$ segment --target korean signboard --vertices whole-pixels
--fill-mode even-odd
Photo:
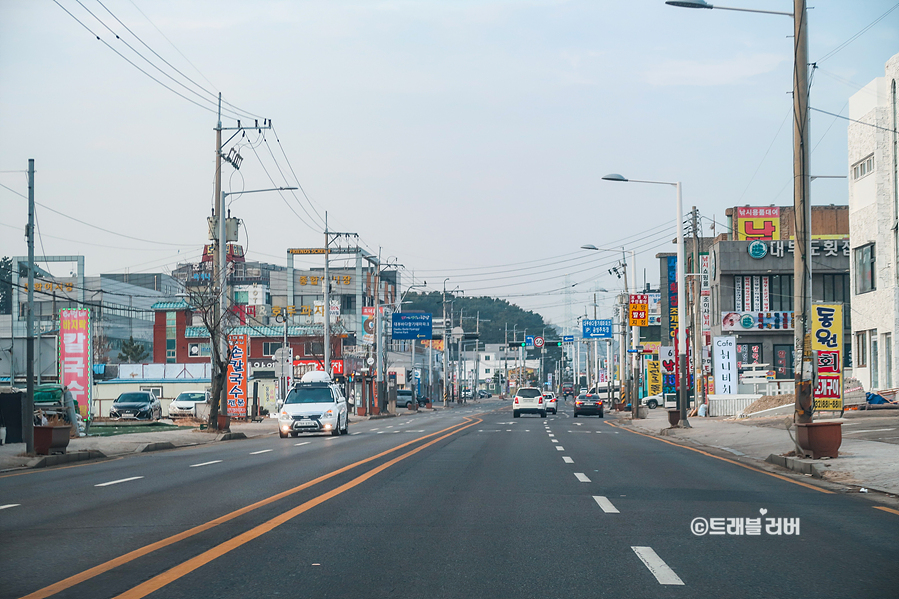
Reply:
[[[722,312],[722,331],[763,331],[792,330],[794,326],[793,311],[767,312],[746,312]]]
[[[656,360],[651,360],[646,362],[647,374],[647,395],[656,395],[662,393],[662,379],[660,362]]]
[[[734,337],[715,337],[713,341],[713,358],[715,378],[715,394],[724,395],[737,394],[738,371],[737,366],[736,345]]]
[[[363,344],[370,345],[374,343],[376,330],[375,307],[371,306],[367,307],[362,307],[363,325],[363,332],[362,340]]]
[[[82,418],[88,419],[92,398],[91,314],[89,309],[61,309],[60,314],[58,350],[59,379],[63,385],[68,387],[78,405],[78,410]]]
[[[678,300],[677,293],[678,289],[677,272],[677,260],[676,256],[669,256],[667,260],[667,271],[668,315],[668,326],[669,336],[672,340],[676,339],[678,324]]]
[[[779,207],[737,207],[737,239],[741,241],[748,240],[780,240],[780,220]]]
[[[814,392],[815,410],[842,410],[842,393],[843,309],[842,304],[813,304],[812,309],[812,350],[817,354],[817,382]]]
[[[649,299],[647,294],[630,294],[629,299],[629,325],[643,327],[648,326],[648,309]]]
[[[582,337],[585,339],[598,339],[603,338],[610,339],[612,336],[612,319],[598,319],[594,320],[588,319],[584,319],[582,322]]]
[[[392,316],[392,339],[398,340],[432,339],[432,314],[428,313],[394,313]]]
[[[226,398],[228,416],[239,418],[247,417],[248,378],[249,374],[247,366],[248,350],[248,335],[228,335],[229,357],[226,382],[227,393]]]

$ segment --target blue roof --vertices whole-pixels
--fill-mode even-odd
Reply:
[[[162,301],[154,303],[151,307],[152,310],[164,310],[168,311],[175,310],[187,310],[192,308],[188,303],[183,300],[179,300],[174,302],[168,301]]]

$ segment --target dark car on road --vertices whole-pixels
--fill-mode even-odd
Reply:
[[[598,395],[594,393],[582,393],[575,399],[574,412],[574,417],[585,415],[598,415],[600,419],[604,417],[604,408],[603,399]]]
[[[130,420],[155,420],[161,418],[162,412],[161,405],[159,401],[152,392],[146,391],[139,391],[135,392],[127,392],[120,394],[113,404],[110,410],[110,418]]]

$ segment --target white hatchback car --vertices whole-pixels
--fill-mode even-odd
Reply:
[[[546,408],[542,391],[539,388],[529,387],[519,388],[516,393],[513,400],[513,417],[518,418],[523,413],[539,414],[541,418],[546,418]]]
[[[348,412],[347,403],[340,387],[332,382],[328,374],[323,372],[314,371],[305,374],[300,382],[294,385],[281,407],[278,420],[279,436],[283,438],[309,432],[329,432],[334,436],[348,433]]]
[[[556,415],[558,411],[558,400],[553,392],[545,391],[543,393],[546,411],[551,412]]]

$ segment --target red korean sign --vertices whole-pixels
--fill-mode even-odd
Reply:
[[[227,414],[232,417],[243,418],[247,417],[248,393],[248,379],[249,373],[247,365],[248,355],[248,335],[228,335],[229,349],[229,358],[226,383],[227,393],[226,397],[227,405]]]
[[[63,385],[68,387],[78,405],[78,410],[83,419],[89,417],[92,398],[92,377],[91,326],[90,309],[61,309],[60,314],[60,330],[58,338],[58,357],[59,379]]]
[[[301,359],[295,358],[293,362],[294,366],[303,366],[305,371],[313,370],[320,371],[324,371],[321,361],[317,360]],[[344,360],[331,360],[331,374],[335,376],[344,375]]]
[[[648,294],[630,294],[629,301],[629,326],[635,326],[644,327],[648,326],[648,310],[649,298]]]

